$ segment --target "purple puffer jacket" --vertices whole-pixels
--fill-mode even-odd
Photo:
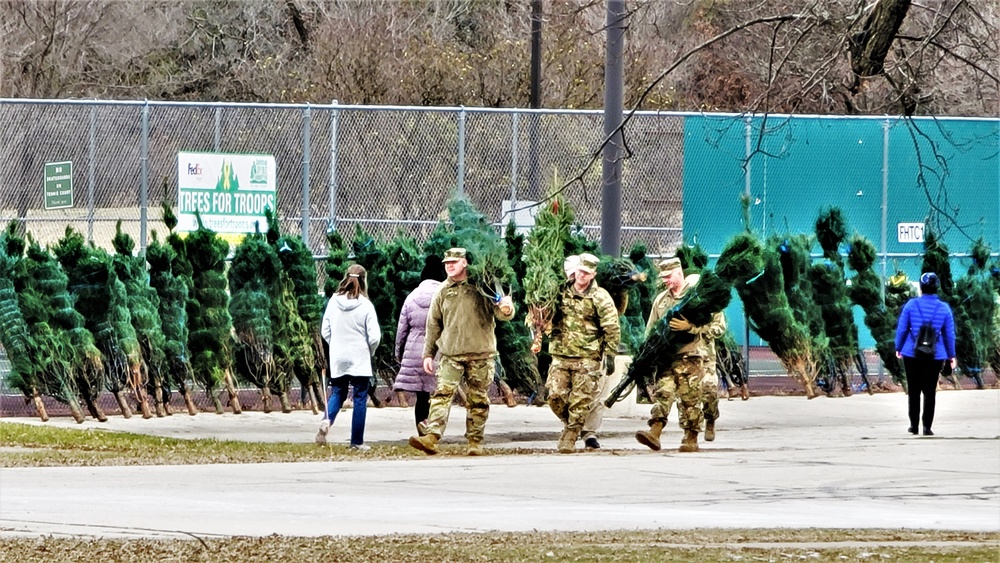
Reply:
[[[402,307],[398,322],[395,349],[395,358],[402,363],[392,389],[415,392],[419,391],[433,393],[436,386],[436,376],[424,372],[422,356],[426,333],[426,320],[432,299],[442,282],[428,279],[421,282],[419,286],[407,296]]]

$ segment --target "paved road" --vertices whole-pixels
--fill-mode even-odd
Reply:
[[[293,535],[362,535],[456,531],[585,530],[714,527],[778,527],[911,528],[1000,531],[1000,390],[940,392],[935,437],[913,437],[906,433],[905,398],[901,393],[808,401],[800,397],[764,397],[723,403],[718,439],[698,453],[650,452],[635,442],[632,434],[644,425],[643,408],[621,407],[605,422],[602,453],[554,454],[559,429],[553,415],[544,408],[494,406],[487,428],[487,445],[492,454],[481,458],[444,457],[389,461],[354,461],[238,465],[0,469],[0,534],[170,537],[286,534]],[[319,418],[305,413],[177,416],[149,420],[112,418],[107,425],[89,421],[83,425],[177,437],[213,437],[254,441],[311,442]],[[410,432],[412,409],[369,410],[368,443],[400,443]],[[446,441],[459,444],[464,411],[455,407]],[[552,454],[503,455],[511,445],[552,449]],[[349,416],[340,417],[329,440],[347,442]],[[665,443],[675,447],[681,439],[673,420]],[[47,424],[79,427],[67,419],[54,419]]]

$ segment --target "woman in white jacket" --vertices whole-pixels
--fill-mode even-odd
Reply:
[[[321,335],[329,344],[330,395],[327,403],[326,414],[315,440],[319,444],[326,444],[326,435],[346,399],[349,386],[353,388],[353,410],[350,446],[356,449],[369,449],[364,443],[364,432],[370,379],[373,375],[371,359],[381,339],[381,333],[374,306],[367,297],[367,272],[362,266],[355,264],[349,266],[336,292],[329,301],[322,322]]]

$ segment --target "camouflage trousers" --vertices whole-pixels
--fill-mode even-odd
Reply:
[[[720,416],[719,406],[718,383],[718,377],[716,373],[716,362],[714,360],[705,361],[705,370],[698,387],[705,422],[718,420]],[[679,416],[684,416],[684,410],[679,410]],[[685,427],[683,421],[681,421],[681,427]]]
[[[655,384],[652,398],[654,403],[649,424],[660,423],[666,425],[668,414],[673,403],[677,400],[680,428],[698,431],[702,427],[704,416],[701,401],[702,394],[701,387],[704,371],[704,359],[698,356],[687,356],[675,360],[669,370]]]
[[[464,381],[467,402],[466,429],[465,438],[471,442],[482,442],[485,424],[489,414],[489,401],[487,390],[494,377],[495,364],[494,357],[470,359],[460,356],[442,356],[437,369],[437,386],[430,399],[429,412],[426,425],[428,433],[441,437],[445,432],[453,399],[459,385]]]
[[[570,429],[581,429],[587,419],[597,388],[597,384],[602,374],[601,362],[597,360],[557,356],[553,356],[546,382],[549,406],[559,419]]]

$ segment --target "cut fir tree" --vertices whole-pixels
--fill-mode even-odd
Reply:
[[[550,331],[560,290],[567,279],[563,270],[563,253],[564,241],[568,236],[574,217],[573,211],[565,202],[561,196],[555,196],[549,203],[541,208],[535,218],[535,225],[530,232],[525,245],[524,258],[526,265],[524,284],[525,302],[528,308],[528,317],[533,330],[533,338],[530,350],[536,354],[540,352],[543,335]]]

